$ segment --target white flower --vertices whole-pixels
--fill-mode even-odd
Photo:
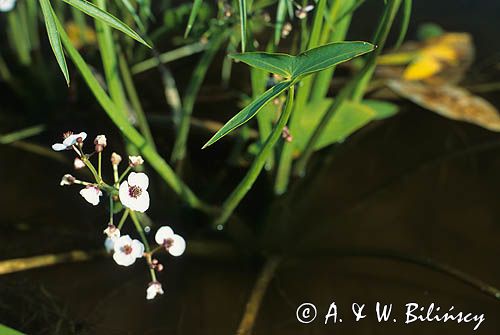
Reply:
[[[185,240],[181,236],[174,233],[172,229],[168,226],[164,226],[159,228],[155,236],[155,241],[160,245],[164,245],[167,251],[173,256],[179,256],[183,254],[186,248],[186,244]]]
[[[144,246],[141,242],[135,239],[133,241],[128,234],[114,240],[114,251],[113,258],[117,264],[124,266],[129,266],[133,264],[137,258],[143,257],[144,250]]]
[[[52,145],[52,149],[56,151],[60,151],[65,150],[70,148],[78,142],[80,141],[84,141],[87,136],[86,132],[81,132],[77,134],[68,133],[64,134],[64,139],[63,143],[56,143]]]
[[[99,204],[100,198],[103,195],[101,190],[95,186],[87,186],[79,192],[82,197],[87,201],[93,205],[95,206]]]
[[[143,164],[144,162],[142,156],[129,156],[129,165],[132,167],[136,167]]]
[[[161,283],[157,282],[159,281],[155,281],[150,283],[147,289],[146,299],[149,300],[151,300],[155,298],[158,294],[163,295],[164,293]]]
[[[16,3],[16,0],[0,0],[0,12],[7,12],[11,11],[14,7]]]
[[[149,184],[149,180],[146,174],[142,173],[138,173],[132,172],[128,177],[128,181],[124,181],[120,186],[119,191],[119,197],[122,205],[135,211],[141,212],[145,212],[149,208],[150,200],[147,190]]]
[[[104,246],[107,253],[112,253],[114,250],[115,239],[109,237],[105,239]]]
[[[77,170],[82,168],[85,167],[85,163],[79,158],[77,156],[74,160],[74,169],[76,169]]]
[[[69,174],[67,174],[63,176],[60,183],[60,186],[64,186],[71,185],[75,182],[75,177]]]

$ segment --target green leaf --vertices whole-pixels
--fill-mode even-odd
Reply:
[[[24,334],[20,332],[8,327],[1,324],[0,325],[0,334],[5,335],[24,335]]]
[[[202,0],[194,0],[194,2],[191,11],[188,21],[184,36],[186,38],[189,34],[192,28],[197,15],[202,3]]]
[[[284,81],[272,87],[257,98],[248,105],[231,119],[201,148],[203,149],[211,145],[230,132],[248,121],[256,115],[262,107],[266,105],[270,101],[289,88],[294,83],[291,81]]]
[[[40,3],[46,27],[47,33],[51,47],[56,58],[58,64],[65,78],[68,87],[70,82],[69,74],[58,30],[54,18],[55,14],[52,8],[49,0],[40,0]]]
[[[393,116],[399,112],[399,107],[395,104],[386,101],[374,100],[363,100],[363,104],[371,108],[375,113],[375,120],[381,120],[386,119]]]
[[[406,36],[408,29],[410,21],[412,9],[412,0],[404,0],[403,7],[403,17],[401,23],[401,27],[399,35],[396,43],[395,44],[394,48],[397,49],[400,47]]]
[[[377,117],[377,113],[371,108],[365,104],[348,101],[346,101],[330,120],[321,136],[314,146],[314,150],[318,150],[332,144],[342,142],[353,133],[366,125]],[[305,147],[307,142],[325,113],[334,100],[329,98],[308,104],[306,112],[301,114],[301,119],[299,120],[300,132],[293,135],[293,144],[297,152],[302,152]]]
[[[359,42],[337,42],[331,43],[315,48],[306,51],[296,56],[292,77],[302,77],[328,68],[349,60],[355,57],[365,54],[374,50],[375,46],[366,42]]]
[[[295,57],[287,54],[279,53],[257,52],[249,52],[241,54],[231,54],[230,57],[236,60],[241,61],[253,67],[283,76],[283,77],[290,78],[292,75]]]
[[[375,46],[366,42],[335,42],[311,49],[296,56],[280,53],[256,52],[250,52],[242,54],[234,54],[230,56],[251,66],[295,80],[305,76],[328,68],[374,50]]]
[[[137,33],[131,28],[120,20],[111,14],[107,12],[100,9],[100,8],[89,2],[84,0],[63,0],[63,1],[87,14],[88,15],[107,24],[112,27],[124,33],[137,41],[150,48],[150,45]]]

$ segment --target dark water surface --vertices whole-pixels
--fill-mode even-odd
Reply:
[[[294,257],[279,268],[264,298],[254,334],[473,334],[471,324],[417,322],[405,326],[403,313],[405,303],[416,302],[426,306],[434,302],[446,311],[453,305],[457,311],[485,314],[486,320],[479,328],[478,334],[500,334],[500,302],[444,274],[406,262],[380,257],[381,251],[413,256],[451,265],[496,287],[500,287],[500,216],[498,191],[500,186],[500,139],[498,135],[467,124],[450,121],[408,104],[404,104],[404,113],[358,134],[340,150],[327,150],[317,156],[315,173],[307,178],[307,188],[300,182],[296,183],[294,195],[284,198],[263,214],[263,203],[267,198],[265,176],[259,180],[256,191],[241,205],[240,212],[260,236],[258,241],[267,251],[294,250]],[[59,265],[0,277],[0,321],[33,334],[53,334],[59,326],[60,334],[234,334],[262,262],[237,255],[233,259],[187,256],[175,260],[164,258],[166,269],[161,278],[166,294],[152,303],[145,300],[145,291],[149,278],[142,262],[125,269],[117,267],[111,259],[103,258],[84,263]],[[58,182],[70,166],[0,145],[0,178],[2,182],[0,230],[0,258],[5,259],[78,249],[91,250],[102,247],[103,237],[100,233],[107,221],[105,208],[94,209],[82,202],[76,188],[59,188]],[[477,47],[478,61],[466,81],[499,78],[498,69],[483,73],[474,71],[500,51],[498,42],[500,3],[496,1],[415,1],[414,24],[435,20],[449,31],[467,31],[473,34]],[[40,106],[40,114],[24,114],[22,102],[10,99],[3,104],[1,132],[50,118],[49,133],[35,140],[49,147],[59,130],[76,125],[93,133],[105,131],[117,139],[115,128],[102,116],[97,118],[92,106],[70,104],[56,114],[48,107]],[[189,239],[207,237],[207,218],[173,210],[177,202],[158,180],[154,180],[151,191],[156,199],[150,214],[158,224],[172,224]],[[198,154],[196,150],[204,137],[193,140],[193,158],[188,169],[193,174],[205,171],[200,177],[190,177],[190,183],[203,194],[210,194],[210,182],[223,164],[228,145],[224,144],[210,152]],[[315,322],[304,326],[296,321],[295,310],[302,302],[313,302],[320,312]],[[376,301],[393,304],[398,322],[377,323],[373,312]],[[343,323],[324,325],[324,316],[332,300],[338,304]],[[353,302],[366,304],[370,316],[356,324],[349,309]],[[220,191],[210,197],[222,198],[235,183],[241,171],[230,171]],[[166,145],[172,136],[167,129],[154,128],[160,145]],[[499,92],[485,95],[495,106],[500,106]],[[219,111],[224,104],[205,105],[207,111]],[[369,3],[364,13],[375,10],[377,4]],[[122,150],[115,142],[113,150]]]

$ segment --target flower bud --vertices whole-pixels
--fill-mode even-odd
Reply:
[[[94,142],[95,146],[95,151],[99,153],[100,152],[102,152],[107,145],[107,140],[105,136],[106,135],[99,135],[95,138]]]
[[[114,152],[113,152],[111,156],[111,161],[112,165],[116,165],[115,166],[119,165],[122,160],[122,157],[118,154]]]
[[[132,167],[136,167],[142,165],[144,162],[143,158],[140,156],[129,156],[129,165]]]
[[[75,158],[74,163],[74,168],[77,170],[82,168],[85,167],[85,163],[79,158],[77,158],[79,157]]]
[[[63,176],[60,183],[60,186],[72,185],[76,179],[72,175],[68,174],[67,174]]]

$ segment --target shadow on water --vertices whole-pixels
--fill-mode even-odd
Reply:
[[[406,103],[403,113],[356,135],[340,149],[326,150],[316,157],[314,174],[309,176],[306,189],[298,181],[295,194],[278,202],[265,212],[259,211],[266,197],[265,176],[259,181],[257,189],[239,208],[262,238],[256,242],[270,252],[293,250],[295,257],[279,268],[265,296],[255,328],[255,334],[329,334],[336,332],[350,334],[471,334],[472,324],[440,323],[416,323],[404,325],[403,306],[410,301],[426,305],[434,302],[446,311],[453,305],[457,311],[484,313],[487,319],[480,328],[480,334],[497,334],[500,329],[500,302],[448,276],[409,263],[376,257],[377,250],[388,250],[449,264],[496,286],[500,286],[500,268],[498,264],[500,161],[500,139],[497,135],[463,123],[452,122]],[[235,256],[229,259],[222,257],[183,257],[175,260],[164,258],[166,269],[161,277],[166,293],[154,302],[144,300],[148,277],[141,262],[130,268],[118,268],[111,259],[103,258],[77,264],[67,264],[0,277],[0,322],[34,334],[233,334],[237,328],[251,289],[262,264],[257,260]],[[58,189],[57,184],[67,166],[2,145],[0,175],[2,181],[0,231],[0,251],[4,259],[77,249],[90,250],[103,246],[100,231],[107,221],[105,211],[92,209],[82,202],[75,189]],[[499,51],[497,45],[499,4],[495,1],[419,1],[415,3],[415,23],[435,21],[448,30],[472,31],[478,48],[478,62]],[[176,203],[158,180],[152,191],[161,200],[150,211],[159,224],[172,224],[191,239],[206,234],[205,220],[174,210]],[[73,125],[76,118],[81,128],[100,132],[114,127],[105,119],[93,119],[93,114],[82,106],[77,110],[67,109],[68,116],[56,118],[49,135],[36,141],[51,144],[59,128]],[[209,180],[223,164],[222,152],[228,148],[221,144],[221,149],[194,155],[190,169],[205,171],[199,179],[190,180],[193,185],[210,185]],[[377,323],[373,313],[356,324],[350,311],[351,302],[365,303],[372,312],[377,301],[393,304],[398,322]],[[318,308],[318,320],[308,325],[298,323],[294,312],[302,302],[313,302]],[[332,300],[336,302],[341,316],[345,315],[342,323],[324,325],[324,317]],[[227,179],[218,197],[222,198],[236,181],[240,171],[234,171],[236,176]],[[171,136],[162,129],[154,129],[160,143],[166,145]],[[17,114],[9,112],[8,126],[27,121]],[[500,106],[500,95],[487,96],[496,106]],[[373,257],[353,257],[361,249]],[[192,152],[202,142],[203,138],[194,140]],[[221,107],[206,105],[214,111]]]

